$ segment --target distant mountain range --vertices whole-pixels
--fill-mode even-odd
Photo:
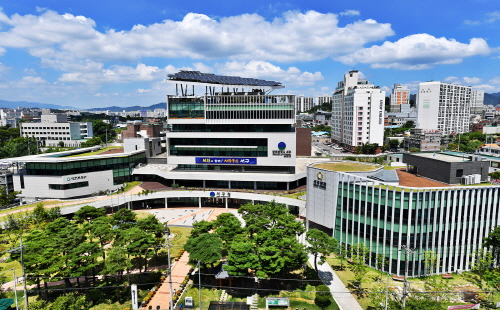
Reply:
[[[500,104],[500,92],[495,93],[489,94],[485,93],[484,100],[484,104],[487,105],[492,105],[496,106],[496,105]]]
[[[19,101],[14,101],[0,100],[0,108],[9,108],[14,109],[20,107],[29,108],[52,109],[70,109],[81,110],[70,106],[64,106],[53,104],[49,104],[37,102]],[[140,106],[120,107],[116,106],[96,108],[88,109],[90,111],[109,111],[116,112],[127,111],[127,112],[134,111],[143,110],[166,109],[166,102],[162,102],[148,106]],[[500,104],[500,92],[495,93],[490,93],[492,94],[485,93],[484,100],[484,105],[495,105],[495,106]],[[410,98],[415,100],[416,95],[412,94]]]
[[[154,104],[150,106],[139,106],[123,107],[113,106],[109,107],[97,108],[89,109],[89,111],[104,111],[108,110],[114,112],[120,112],[126,110],[124,111],[130,112],[128,111],[147,110],[162,109],[166,109],[166,105],[165,101],[160,103]]]
[[[20,107],[23,108],[29,108],[52,109],[68,109],[81,110],[70,106],[64,106],[53,104],[49,104],[37,102],[19,101],[14,101],[0,100],[0,108],[6,108],[15,109]],[[163,103],[159,103],[148,106],[142,106],[120,107],[116,106],[97,108],[87,109],[90,111],[105,111],[120,112],[124,110],[128,112],[131,111],[143,110],[166,109],[166,104],[164,101]]]

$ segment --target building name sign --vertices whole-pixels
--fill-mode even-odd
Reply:
[[[229,158],[207,157],[195,157],[195,162],[198,164],[239,164],[244,165],[242,164],[251,165],[256,165],[257,163],[257,158]]]
[[[70,182],[71,181],[82,180],[87,178],[86,174],[81,176],[68,177],[67,176],[66,181]]]
[[[210,192],[210,197],[215,198],[229,198],[230,196],[230,192]]]
[[[318,178],[315,180],[313,180],[313,187],[315,187],[321,189],[326,190],[326,182],[323,181],[324,176],[322,172],[318,172],[316,176]]]
[[[279,306],[288,307],[289,305],[289,298],[268,297],[267,297],[266,300],[266,305],[269,306]]]
[[[291,150],[286,150],[286,143],[284,142],[279,142],[277,146],[278,146],[278,150],[273,150],[272,152],[273,156],[282,156],[285,158],[291,158]]]

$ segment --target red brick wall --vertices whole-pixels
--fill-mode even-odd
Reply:
[[[296,128],[296,156],[311,156],[311,128]]]

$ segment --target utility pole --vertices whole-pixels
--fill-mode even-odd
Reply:
[[[28,302],[27,289],[26,280],[27,282],[25,271],[24,257],[23,252],[23,247],[22,234],[21,232],[20,241],[20,251],[22,271],[23,275],[24,285],[23,289],[24,291],[24,309],[27,310],[28,310]]]
[[[202,301],[201,284],[201,267],[199,259],[198,261],[198,271],[199,291],[199,302],[200,310],[202,310]]]
[[[166,233],[167,237],[167,246],[168,262],[169,278],[169,282],[170,292],[169,290],[170,296],[170,310],[173,310],[173,296],[172,291],[173,293],[172,280],[172,273],[171,266],[170,247],[169,237],[170,235],[170,231],[168,227],[166,227],[167,229]]]
[[[410,248],[404,245],[401,249],[402,251],[404,248],[405,254],[405,267],[404,280],[404,284],[402,298],[402,308],[404,309],[406,304],[406,300],[408,295],[409,286],[408,277],[409,254],[414,252],[410,249]]]

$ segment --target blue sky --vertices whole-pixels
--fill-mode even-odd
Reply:
[[[107,0],[103,1],[0,0],[0,99],[33,101],[85,108],[111,106],[149,105],[164,101],[166,94],[172,93],[172,85],[165,83],[166,75],[182,69],[276,80],[286,85],[284,92],[308,96],[331,94],[344,73],[351,69],[358,69],[373,83],[389,92],[395,82],[407,85],[414,91],[420,81],[438,80],[472,86],[490,93],[500,91],[500,3],[496,0],[430,1],[382,0],[288,1],[274,2],[258,0],[250,1]]]

